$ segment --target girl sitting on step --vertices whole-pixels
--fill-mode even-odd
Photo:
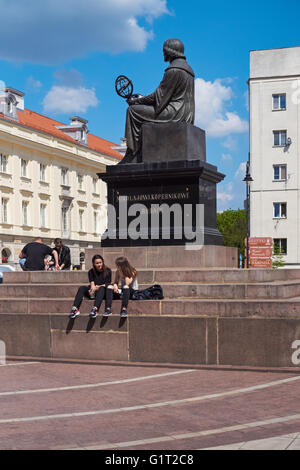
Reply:
[[[127,309],[129,300],[132,296],[135,290],[138,290],[137,274],[136,268],[132,267],[127,258],[123,257],[120,257],[115,260],[115,263],[117,268],[115,276],[114,283],[108,286],[107,291],[107,307],[104,313],[104,316],[109,316],[111,313],[111,309],[112,299],[116,300],[121,299],[122,301],[121,313],[121,317],[127,317]]]
[[[90,313],[90,318],[96,318],[103,299],[106,299],[106,311],[108,306],[107,299],[107,287],[111,285],[112,273],[110,268],[105,265],[104,260],[102,256],[97,254],[93,256],[92,261],[92,268],[88,272],[88,277],[90,284],[89,286],[82,286],[78,289],[69,318],[73,319],[77,317],[80,313],[79,309],[81,305],[82,301],[84,297],[88,299],[94,299],[94,305]],[[110,305],[111,308],[111,302]]]

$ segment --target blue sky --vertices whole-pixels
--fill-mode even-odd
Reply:
[[[114,80],[120,73],[131,77],[136,92],[147,94],[155,90],[161,79],[166,65],[163,61],[162,44],[167,38],[178,37],[184,42],[188,61],[195,71],[196,79],[196,125],[207,130],[207,160],[227,176],[218,186],[218,210],[242,208],[245,192],[243,180],[245,163],[249,149],[247,95],[247,82],[249,75],[249,50],[296,46],[300,45],[299,32],[300,5],[298,0],[253,0],[249,2],[215,0],[211,2],[195,0],[81,0],[42,0],[0,0],[1,31],[0,48],[0,78],[5,84],[25,92],[25,107],[64,122],[69,122],[69,116],[76,114],[88,119],[90,132],[117,143],[124,134],[126,102],[116,95],[114,88]]]

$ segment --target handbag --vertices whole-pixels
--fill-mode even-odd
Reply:
[[[156,284],[154,285],[149,287],[141,290],[135,290],[132,295],[132,300],[160,300],[164,298],[163,294],[163,290],[161,286]]]

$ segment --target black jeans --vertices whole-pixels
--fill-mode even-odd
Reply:
[[[106,300],[106,307],[108,307],[108,299],[107,292],[110,290],[103,286],[101,286],[95,293],[94,306],[98,309],[100,308],[101,304],[104,299]],[[78,290],[76,295],[74,301],[73,305],[79,309],[83,300],[83,298],[91,299],[89,294],[90,286],[81,286]]]
[[[118,293],[115,293],[113,289],[111,289],[107,288],[106,293],[106,306],[107,308],[111,308],[113,299],[114,300],[122,300],[122,308],[127,308],[128,306],[129,300],[133,291],[133,289],[132,288],[128,288],[122,289],[122,295]]]

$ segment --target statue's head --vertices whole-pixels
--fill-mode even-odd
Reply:
[[[163,47],[164,59],[167,63],[167,61],[171,61],[177,58],[185,58],[184,51],[184,46],[182,42],[178,39],[172,38],[174,39],[169,39],[165,41]]]

